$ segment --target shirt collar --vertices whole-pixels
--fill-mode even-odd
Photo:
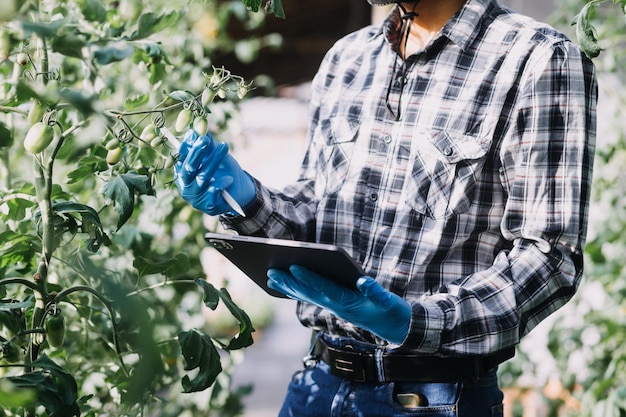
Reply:
[[[468,0],[465,4],[446,24],[441,31],[440,36],[445,36],[462,49],[466,50],[480,32],[478,29],[482,23],[485,17],[494,5],[495,0]],[[400,40],[401,15],[402,11],[399,6],[396,6],[383,23],[378,34],[384,35],[388,43],[395,50]]]

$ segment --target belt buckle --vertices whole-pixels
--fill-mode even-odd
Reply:
[[[339,351],[330,347],[328,349],[329,359],[329,363],[331,367],[335,372],[337,376],[357,382],[365,382],[366,380],[364,361],[364,356],[357,352],[353,352]]]

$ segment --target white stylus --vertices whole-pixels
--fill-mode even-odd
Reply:
[[[240,205],[226,190],[222,189],[220,193],[222,197],[226,202],[235,212],[243,217],[246,217],[245,213],[243,209]],[[180,149],[181,144],[179,140],[175,136],[167,127],[164,126],[159,129],[167,139],[172,145],[176,150]]]

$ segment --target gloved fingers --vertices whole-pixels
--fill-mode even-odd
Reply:
[[[205,193],[206,199],[206,208],[211,212],[217,214],[221,214],[224,212],[229,211],[230,208],[223,198],[221,192],[223,190],[230,186],[233,182],[233,178],[230,176],[225,176],[217,179],[213,179]]]
[[[272,289],[280,292],[295,300],[305,301],[309,302],[311,301],[301,296],[299,291],[295,289],[299,285],[294,285],[295,281],[290,273],[274,268],[270,268],[267,272],[268,281],[267,282],[268,287]]]
[[[197,176],[204,178],[213,178],[220,165],[228,154],[229,150],[227,143],[220,143],[211,151],[201,155],[202,159],[201,163],[197,172]]]
[[[178,161],[184,161],[187,157],[191,148],[198,138],[198,134],[192,129],[188,129],[185,134],[181,143],[181,145],[178,151]]]
[[[299,265],[290,265],[289,270],[295,279],[313,290],[325,295],[328,300],[334,303],[344,303],[353,301],[355,292],[344,287],[306,268]]]
[[[387,290],[371,277],[363,276],[358,279],[356,284],[359,291],[374,304],[386,310],[393,306],[394,298],[394,294]]]
[[[187,185],[196,180],[196,177],[202,177],[202,181],[210,180],[222,161],[228,153],[228,146],[225,144],[220,144],[212,150],[210,150],[212,144],[205,136],[198,138],[189,151],[187,156],[182,163],[180,172],[183,183]]]

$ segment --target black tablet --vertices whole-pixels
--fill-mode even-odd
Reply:
[[[343,249],[333,245],[279,239],[252,237],[217,233],[207,233],[204,240],[223,255],[240,270],[270,295],[282,298],[288,297],[267,287],[267,272],[271,267],[287,271],[290,265],[296,264],[307,268],[348,288],[356,288],[356,282],[364,273],[362,269],[350,255]]]

